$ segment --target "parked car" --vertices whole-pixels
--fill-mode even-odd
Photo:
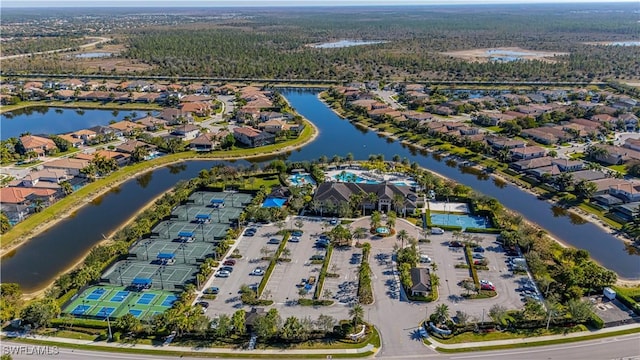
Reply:
[[[230,272],[228,271],[222,270],[218,270],[220,271],[216,272],[215,276],[218,277],[222,278],[226,278],[230,276]]]
[[[454,247],[459,248],[457,247],[461,247],[465,246],[460,242],[456,241],[450,241],[449,244],[450,247]]]
[[[233,272],[234,268],[230,266],[224,266],[220,268],[220,270],[229,272],[229,273]]]
[[[280,240],[276,238],[271,238],[268,242],[268,244],[279,244],[280,242]]]
[[[325,257],[324,255],[314,255],[312,256],[311,256],[310,260],[319,260],[323,261]]]
[[[219,292],[219,288],[217,287],[210,287],[206,289],[205,289],[203,293],[206,294],[218,294]]]
[[[207,308],[209,307],[209,303],[205,301],[199,301],[201,302],[197,302],[196,305],[201,307],[201,310],[203,314],[205,313]]]
[[[445,233],[443,229],[442,228],[434,227],[432,228],[431,229],[431,234],[437,235],[441,235]]]
[[[334,218],[330,220],[329,223],[331,225],[336,225],[338,224],[338,220],[335,218]]]
[[[476,252],[481,253],[485,252],[485,249],[483,247],[479,246],[478,246],[472,249],[474,250],[472,251]]]
[[[481,284],[481,290],[488,290],[495,291],[495,286],[491,284]]]
[[[291,237],[288,241],[294,243],[296,243],[300,241],[300,238],[296,236]]]
[[[236,260],[234,259],[228,259],[223,262],[223,265],[234,266],[236,265]]]
[[[420,255],[420,262],[423,263],[430,263],[431,261],[430,257],[426,255]]]
[[[265,272],[262,268],[258,267],[259,268],[255,268],[250,274],[250,275],[259,276],[263,276]]]
[[[486,258],[482,255],[478,253],[475,253],[471,256],[475,259],[483,259]]]
[[[254,236],[257,230],[254,228],[247,228],[244,233],[245,236]]]
[[[302,236],[303,232],[299,230],[296,230],[291,233],[292,236],[298,237]]]

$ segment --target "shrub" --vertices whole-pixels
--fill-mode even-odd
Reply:
[[[298,304],[302,306],[328,306],[332,305],[335,301],[325,299],[323,300],[301,298],[299,299],[298,300]]]
[[[588,325],[594,328],[598,329],[602,329],[604,326],[604,322],[599,316],[592,312],[591,316],[590,317],[587,322]]]

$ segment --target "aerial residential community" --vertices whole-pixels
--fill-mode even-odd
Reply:
[[[0,178],[2,359],[53,357],[82,360],[116,352],[136,360],[152,357],[293,358],[396,358],[486,356],[498,358],[637,358],[640,354],[640,68],[637,38],[629,36],[637,26],[633,3],[526,5],[529,16],[521,17],[516,4],[487,5],[477,26],[477,5],[436,6],[427,2],[422,6],[294,8],[267,5],[263,8],[160,7],[46,8],[37,3],[2,5],[2,69],[0,73],[1,157]],[[370,21],[353,23],[355,13]],[[606,15],[609,10],[620,15],[615,21]]]

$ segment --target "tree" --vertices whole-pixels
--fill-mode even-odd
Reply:
[[[315,322],[315,326],[319,329],[327,333],[333,330],[333,329],[337,322],[335,318],[329,315],[321,314]]]
[[[291,250],[287,247],[286,247],[281,251],[282,258],[287,259],[289,259],[291,254]]]
[[[21,309],[22,303],[22,292],[19,285],[15,283],[0,283],[0,320],[4,322],[16,318],[19,314]]]
[[[437,322],[437,323],[441,324],[448,320],[450,315],[449,314],[449,309],[448,305],[444,304],[439,304],[435,309],[434,315]]]
[[[507,314],[507,309],[503,306],[498,304],[494,304],[490,309],[489,312],[489,316],[495,321],[499,323],[502,323]]]
[[[140,162],[145,160],[148,155],[149,157],[149,152],[147,148],[144,146],[139,146],[134,149],[131,158],[133,162]]]
[[[408,232],[405,230],[403,229],[399,231],[396,236],[401,242],[401,248],[404,248],[404,242],[409,236]]]
[[[597,190],[597,186],[595,183],[583,179],[578,182],[575,186],[575,190],[580,198],[584,199],[588,199],[592,197],[594,197],[593,196]]]
[[[132,332],[136,333],[140,331],[142,327],[141,321],[132,314],[128,313],[123,316],[117,319],[114,323],[114,327],[125,333]]]
[[[353,237],[357,239],[356,240],[364,239],[366,235],[367,230],[366,229],[362,227],[359,227],[355,229],[353,233]]]
[[[272,338],[278,334],[281,323],[281,319],[277,310],[272,308],[264,315],[257,317],[254,327],[257,336],[263,339],[267,340]]]
[[[541,319],[547,314],[542,303],[538,301],[532,299],[528,299],[522,311],[523,316],[528,319],[534,320]]]
[[[59,150],[61,152],[65,152],[74,146],[69,142],[69,141],[58,136],[55,135],[50,137],[53,141],[55,145]]]
[[[32,302],[23,309],[21,315],[22,319],[27,323],[31,324],[36,328],[49,326],[51,321],[60,314],[60,308],[55,299],[48,298],[44,298]]]
[[[65,195],[68,195],[72,193],[73,192],[73,188],[69,181],[63,181],[60,185]]]
[[[640,177],[640,161],[631,161],[626,164],[626,169],[628,174],[636,177]]]
[[[461,325],[466,325],[469,319],[469,315],[465,312],[460,310],[457,310],[455,315],[457,322]]]
[[[246,330],[246,315],[245,311],[241,309],[242,310],[237,310],[232,316],[231,321],[234,333],[239,336],[241,336],[245,334]]]
[[[362,323],[364,315],[364,311],[363,307],[359,304],[355,304],[349,311],[349,316],[352,317],[353,325],[354,325],[354,329],[357,329],[358,324]]]
[[[228,337],[233,329],[233,323],[231,318],[226,314],[222,314],[213,319],[211,326],[214,330],[215,335],[219,338],[224,338]]]
[[[286,319],[280,333],[281,338],[285,340],[306,340],[309,334],[297,317],[291,316]]]
[[[12,226],[8,218],[4,212],[0,212],[0,233],[4,234],[5,233],[10,230]]]
[[[567,310],[572,319],[578,322],[583,322],[590,318],[593,311],[593,304],[588,301],[582,301],[578,299],[570,299],[566,305]]]
[[[375,211],[371,214],[370,219],[371,228],[376,228],[380,226],[381,222],[381,216],[380,212],[376,211]]]

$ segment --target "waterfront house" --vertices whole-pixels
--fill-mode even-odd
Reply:
[[[508,166],[518,171],[524,171],[542,167],[551,166],[553,158],[547,156],[543,156],[545,157],[533,158],[524,160],[520,160],[512,163]]]
[[[538,146],[527,146],[525,147],[515,148],[509,149],[509,153],[513,161],[523,160],[544,157],[547,151],[543,148]]]
[[[171,135],[177,136],[179,138],[184,141],[189,141],[195,139],[200,133],[200,129],[198,126],[190,124],[186,124],[177,126],[171,131]]]
[[[514,139],[510,139],[505,137],[491,136],[486,136],[485,139],[490,146],[495,149],[505,149],[522,148],[526,146],[526,142],[520,140]]]
[[[69,175],[74,176],[81,176],[80,170],[88,166],[90,162],[89,160],[70,158],[61,158],[46,162],[43,165],[44,169],[58,169],[65,170]]]
[[[238,127],[233,129],[233,134],[235,139],[239,142],[249,147],[257,147],[275,143],[275,135],[265,131],[261,131],[252,127]]]
[[[627,183],[616,184],[609,187],[609,194],[620,198],[626,202],[633,202],[640,201],[640,183],[627,182]]]
[[[189,144],[189,148],[197,152],[207,152],[211,151],[215,149],[218,143],[216,140],[218,134],[203,133],[205,134],[201,134],[191,141]]]
[[[144,125],[138,124],[128,120],[124,120],[108,125],[116,131],[118,131],[125,136],[129,136],[134,134],[146,128]]]
[[[137,140],[131,139],[124,142],[117,146],[115,150],[119,152],[125,152],[123,153],[133,154],[138,147],[143,147],[149,152],[155,151],[157,148],[157,146],[144,142]]]
[[[31,135],[26,135],[20,137],[19,141],[24,149],[25,153],[33,152],[39,156],[43,156],[57,150],[55,143],[51,139],[39,136]]]
[[[22,221],[28,214],[40,210],[37,208],[45,208],[55,201],[56,190],[43,188],[8,187],[4,187],[0,189],[0,208],[5,215],[9,218],[9,220],[15,223]]]
[[[578,171],[584,169],[586,165],[583,161],[579,160],[559,159],[555,159],[551,162],[555,165],[563,172],[571,172]]]
[[[77,148],[83,145],[84,144],[84,140],[80,139],[74,137],[69,134],[60,134],[62,135],[58,135],[58,137],[69,142],[72,146]]]
[[[144,126],[147,131],[156,131],[164,127],[167,123],[167,121],[153,116],[148,115],[144,117],[139,119],[136,119],[135,122],[139,124]]]
[[[90,161],[94,159],[98,156],[103,157],[107,159],[113,159],[120,168],[130,163],[131,155],[127,153],[115,151],[105,150],[99,150],[94,153],[88,154],[83,153],[75,155],[75,159],[81,159]]]

